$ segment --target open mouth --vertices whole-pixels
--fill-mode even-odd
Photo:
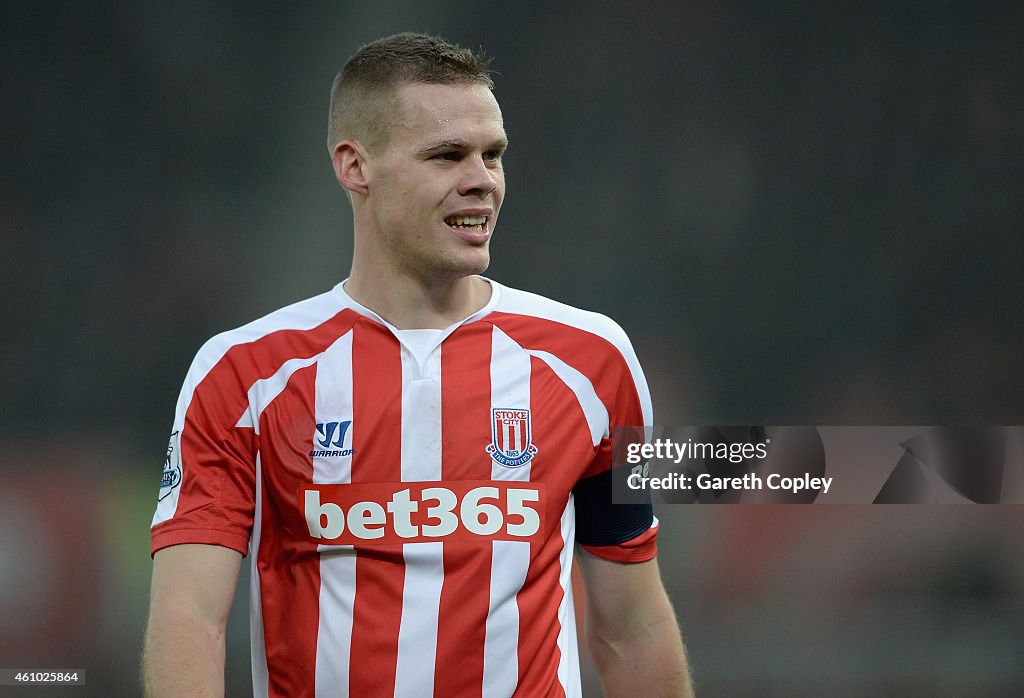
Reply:
[[[444,221],[448,226],[458,231],[474,233],[487,233],[488,216],[482,215],[453,215],[445,218]]]

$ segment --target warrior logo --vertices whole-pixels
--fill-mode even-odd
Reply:
[[[539,450],[532,442],[532,434],[530,413],[529,409],[501,408],[493,408],[492,413],[492,442],[485,449],[495,462],[503,466],[511,468],[519,467],[529,462]]]
[[[313,438],[315,442],[313,448],[308,454],[312,457],[338,457],[354,455],[355,450],[345,447],[346,436],[352,423],[351,420],[315,423],[316,433]]]

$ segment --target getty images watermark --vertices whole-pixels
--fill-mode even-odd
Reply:
[[[829,492],[833,477],[813,477],[807,473],[793,477],[774,472],[762,477],[753,471],[738,475],[719,475],[687,469],[688,474],[669,472],[660,477],[650,477],[648,464],[651,459],[671,461],[676,467],[685,459],[688,463],[721,460],[733,464],[764,461],[767,457],[770,438],[756,443],[745,442],[729,443],[695,442],[689,438],[684,444],[665,439],[657,439],[652,443],[628,444],[626,461],[629,464],[643,467],[631,468],[626,484],[632,489],[675,489],[718,492],[733,490],[747,491],[782,490],[796,494],[805,490]]]
[[[683,427],[623,427],[613,430],[613,501],[621,504],[638,503],[649,497],[671,503],[1018,503],[1024,501],[1024,427],[776,427],[754,426],[711,427],[687,426]]]

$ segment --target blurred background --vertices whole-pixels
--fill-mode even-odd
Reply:
[[[650,380],[659,424],[1024,424],[1024,99],[1024,4],[1000,3],[631,2],[515,4],[448,2],[253,4],[189,0],[175,3],[4,3],[1,10],[0,215],[0,397],[0,668],[85,669],[88,685],[52,695],[137,696],[137,663],[148,600],[150,524],[177,392],[192,357],[205,338],[328,288],[348,274],[352,215],[331,171],[324,144],[331,79],[349,55],[367,40],[404,30],[433,32],[491,53],[511,147],[506,160],[508,195],[493,246],[492,278],[611,315],[629,332]],[[660,507],[663,575],[682,620],[701,696],[1003,696],[1024,694],[1024,509],[1012,506],[665,506]],[[246,594],[231,617],[228,695],[250,692]]]

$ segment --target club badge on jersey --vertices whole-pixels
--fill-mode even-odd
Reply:
[[[516,468],[527,464],[536,454],[539,448],[532,444],[532,434],[530,410],[515,408],[492,408],[492,442],[485,449],[494,461],[505,467]]]

